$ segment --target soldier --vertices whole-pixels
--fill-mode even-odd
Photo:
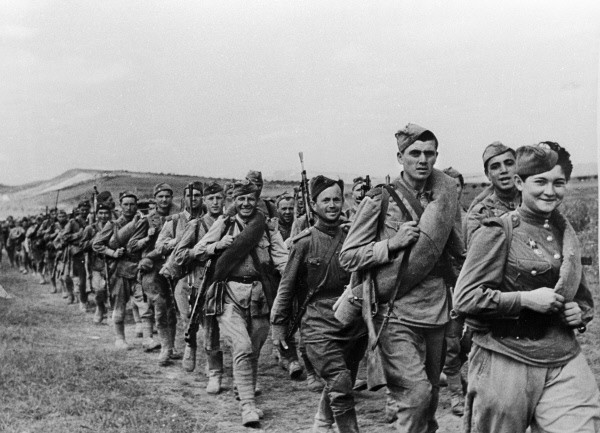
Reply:
[[[435,413],[437,407],[445,328],[449,318],[449,300],[444,279],[447,271],[446,253],[462,254],[462,244],[454,226],[459,220],[457,194],[453,180],[433,167],[438,155],[438,140],[432,132],[414,124],[410,124],[395,134],[398,146],[397,158],[403,170],[393,184],[373,189],[361,203],[340,254],[340,264],[348,271],[369,273],[377,287],[376,299],[363,299],[363,309],[379,304],[370,327],[379,329],[379,338],[373,337],[381,362],[385,380],[376,385],[386,385],[396,401],[388,401],[397,413],[397,430],[405,432],[434,432],[437,428]],[[371,314],[364,314],[367,321]]]
[[[247,180],[235,183],[234,192],[236,214],[232,217],[220,217],[200,242],[198,256],[201,260],[219,255],[213,276],[214,282],[209,289],[223,296],[207,297],[207,299],[222,299],[223,302],[212,302],[206,305],[207,315],[216,314],[220,330],[232,347],[234,382],[239,394],[243,426],[256,426],[264,413],[255,407],[255,394],[259,354],[269,332],[269,309],[275,296],[277,288],[272,272],[282,272],[286,263],[288,253],[282,238],[272,221],[268,220],[263,213],[257,211],[258,187]]]
[[[171,259],[162,270],[172,275],[178,274],[184,276],[179,281],[176,290],[176,298],[181,314],[184,319],[184,328],[189,327],[190,304],[192,287],[201,283],[201,278],[204,274],[205,262],[199,260],[199,242],[218,218],[223,214],[224,195],[222,186],[213,181],[204,187],[203,193],[206,204],[207,213],[199,218],[190,221],[186,228],[171,257]],[[204,346],[207,360],[208,380],[206,391],[210,394],[216,394],[220,393],[223,370],[223,355],[220,345],[220,337],[218,325],[214,318],[210,318],[203,324],[204,334]],[[186,343],[182,364],[183,369],[191,373],[195,368],[196,360],[197,342],[191,335],[192,343]],[[198,200],[197,207],[202,208],[202,200]]]
[[[362,177],[357,177],[353,179],[352,196],[352,200],[350,208],[345,211],[345,215],[348,220],[353,221],[355,215],[357,210],[360,203],[364,198],[367,191],[367,185],[366,180]]]
[[[223,192],[225,196],[224,205],[224,209],[228,209],[234,204],[233,193],[234,182],[226,182],[224,186],[224,190]]]
[[[111,218],[112,210],[106,202],[96,204],[96,222],[85,227],[80,244],[82,250],[84,254],[88,254],[89,265],[92,275],[91,282],[95,296],[96,307],[93,322],[94,324],[98,325],[102,324],[106,317],[107,312],[106,305],[108,298],[111,284],[110,282],[115,270],[114,261],[109,259],[104,255],[96,252],[93,248],[93,243],[98,235]]]
[[[125,191],[120,194],[119,198],[121,209],[121,215],[117,220],[106,223],[102,229],[92,241],[92,247],[95,252],[103,255],[107,258],[115,259],[116,267],[112,297],[113,313],[113,320],[115,335],[115,345],[117,349],[127,350],[131,349],[126,341],[124,324],[127,303],[131,297],[136,283],[137,268],[138,262],[126,249],[127,243],[133,234],[135,226],[140,217],[137,213],[137,197],[132,191]],[[134,318],[137,327],[141,327],[141,320],[134,314]]]
[[[42,214],[36,217],[36,222],[29,228],[27,233],[28,241],[30,245],[30,251],[34,272],[40,277],[39,283],[42,285],[47,283],[44,274],[44,242],[42,232],[41,234],[44,219]]]
[[[67,299],[69,304],[74,302],[73,292],[72,287],[67,286],[72,283],[69,274],[70,263],[69,250],[65,235],[70,232],[68,225],[70,220],[65,210],[62,209],[57,212],[57,219],[52,237],[52,242],[56,251],[56,255],[54,273],[55,277],[60,283],[61,291],[63,299]]]
[[[275,206],[271,200],[261,197],[262,192],[264,184],[261,171],[250,170],[247,175],[246,179],[255,184],[257,188],[257,201],[256,208],[262,212],[268,218],[273,218],[277,217],[277,210]]]
[[[336,181],[317,175],[311,182],[312,205],[318,218],[316,225],[304,231],[293,239],[291,251],[273,307],[271,318],[274,345],[287,348],[286,337],[291,321],[294,301],[306,308],[301,324],[301,333],[309,358],[320,376],[326,380],[312,432],[330,431],[334,420],[339,432],[358,432],[358,427],[352,389],[360,361],[365,351],[367,340],[364,325],[359,322],[351,327],[345,327],[334,317],[332,307],[350,279],[350,274],[342,269],[337,258],[346,235],[340,224],[343,202],[343,181]]]
[[[295,200],[292,196],[285,192],[278,197],[276,201],[276,207],[277,211],[278,223],[279,230],[285,242],[290,236],[291,230],[294,219]]]
[[[79,309],[83,312],[87,312],[87,303],[88,299],[87,290],[87,274],[85,262],[85,253],[81,245],[82,236],[85,228],[88,222],[88,217],[91,207],[89,200],[83,200],[78,204],[77,215],[70,224],[72,234],[69,242],[71,250],[70,252],[72,260],[71,272],[73,288],[79,302]]]
[[[464,241],[467,246],[473,233],[481,226],[481,221],[486,218],[499,216],[516,208],[520,202],[520,194],[514,184],[515,156],[515,150],[497,141],[486,147],[482,156],[485,173],[492,185],[483,191],[471,204],[468,210],[463,229]]]
[[[112,196],[111,192],[106,190],[99,193],[96,198],[98,204],[105,204],[109,208],[111,212],[111,216],[110,220],[115,220],[119,217],[119,213],[116,210],[116,205]]]
[[[484,220],[483,226],[473,234],[465,262],[456,286],[454,307],[473,329],[473,346],[469,358],[469,379],[465,412],[465,431],[524,433],[528,430],[567,433],[595,433],[600,431],[600,392],[574,333],[578,327],[581,333],[593,316],[594,303],[581,266],[581,246],[571,225],[558,209],[568,191],[567,186],[573,168],[568,152],[556,143],[544,142],[534,146],[524,146],[516,150],[515,184],[521,193],[522,202],[516,211]]]
[[[137,222],[133,234],[127,244],[127,250],[138,262],[139,280],[135,287],[134,300],[139,309],[143,327],[143,348],[147,351],[151,351],[161,347],[158,362],[160,366],[168,366],[172,359],[181,359],[181,355],[175,351],[174,344],[176,329],[176,313],[170,281],[158,273],[164,264],[166,254],[171,245],[159,244],[157,240],[168,217],[175,214],[177,210],[173,204],[173,189],[168,183],[159,183],[154,188],[154,198],[156,202],[156,209]],[[155,321],[158,332],[160,343],[156,342],[152,337],[153,333],[153,321]]]
[[[51,286],[50,293],[57,293],[56,280],[56,267],[55,263],[56,257],[56,250],[53,243],[54,238],[56,234],[57,212],[57,208],[51,208],[49,212],[48,218],[44,221],[40,230],[40,235],[43,241],[44,249],[45,276],[49,276]]]

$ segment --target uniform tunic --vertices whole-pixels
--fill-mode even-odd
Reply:
[[[498,217],[506,213],[516,209],[520,202],[520,193],[512,200],[503,200],[494,192],[478,203],[471,206],[467,213],[467,217],[464,221],[463,227],[464,243],[468,246],[474,232],[480,227],[484,219],[494,217]]]

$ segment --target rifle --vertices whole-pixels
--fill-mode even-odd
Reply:
[[[297,186],[294,186],[293,191],[294,189],[293,199],[294,197],[294,217],[295,219],[299,218],[300,214],[299,210],[298,203],[299,190]]]
[[[58,204],[60,189],[57,190],[57,191],[55,203],[55,209],[58,209]]]
[[[93,252],[85,252],[84,258],[85,262],[85,267],[88,283],[90,290],[93,294],[95,292],[92,283],[93,279],[92,274],[92,269]],[[92,200],[92,212],[91,222],[92,224],[96,223],[97,201],[97,193],[98,195],[97,187],[94,185]]]
[[[189,315],[190,320],[189,321],[188,326],[185,332],[184,337],[185,342],[192,347],[196,347],[196,335],[203,317],[202,310],[204,309],[204,305],[209,277],[209,269],[211,268],[213,260],[209,259],[204,266],[200,284],[195,297],[193,307]]]
[[[305,214],[307,219],[307,223],[309,227],[313,225],[313,219],[312,210],[310,206],[309,197],[309,186],[304,165],[303,152],[299,152],[299,156],[301,164],[302,171],[301,172],[302,180],[301,184],[303,199],[305,207]]]

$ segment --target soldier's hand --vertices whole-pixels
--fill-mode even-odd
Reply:
[[[115,256],[118,258],[122,257],[125,251],[126,250],[122,247],[115,250]]]
[[[148,230],[148,234],[147,232],[148,237],[150,237],[154,236],[156,232],[156,228],[154,227],[150,227]]]
[[[521,303],[523,307],[530,309],[534,311],[547,314],[556,313],[563,310],[564,306],[564,297],[556,292],[551,288],[543,287],[530,291],[521,291]]]
[[[267,220],[267,225],[269,229],[269,230],[274,231],[278,230],[279,223],[279,219],[276,217],[268,219]]]
[[[577,327],[583,323],[582,316],[582,311],[579,306],[576,302],[568,302],[564,304],[564,309],[560,312],[560,316],[564,323],[570,327]]]
[[[410,221],[402,224],[397,233],[393,237],[388,239],[388,249],[392,252],[405,248],[418,240],[420,234],[420,230],[415,221]]]
[[[284,350],[288,350],[288,346],[284,339],[283,340],[273,339],[273,345],[277,348],[283,348]]]
[[[233,239],[234,239],[232,235],[225,235],[221,240],[216,243],[216,249],[219,250],[224,250],[228,248],[233,243]]]

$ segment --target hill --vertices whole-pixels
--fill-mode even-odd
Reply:
[[[129,190],[135,191],[140,198],[151,197],[154,185],[161,182],[169,183],[174,189],[176,203],[181,199],[185,185],[194,180],[200,180],[204,182],[216,181],[222,184],[233,179],[197,177],[198,176],[157,173],[79,169],[72,169],[49,180],[32,182],[24,185],[12,186],[0,185],[0,219],[4,219],[7,215],[20,216],[43,212],[47,206],[52,208],[58,199],[58,207],[69,210],[83,199],[91,199],[94,185],[100,191],[107,190],[111,191],[116,199],[120,191]],[[275,195],[286,190],[291,192],[296,182],[286,181],[266,181],[264,189],[265,196]]]

